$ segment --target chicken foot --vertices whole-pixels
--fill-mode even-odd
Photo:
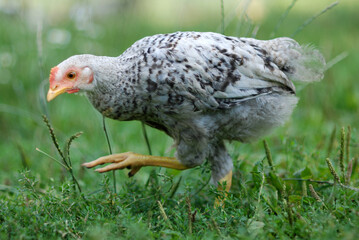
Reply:
[[[139,171],[141,167],[148,166],[156,166],[170,168],[174,169],[183,170],[190,168],[184,165],[177,159],[173,157],[165,157],[146,155],[139,154],[131,152],[127,152],[125,153],[115,154],[102,157],[90,162],[81,165],[85,167],[90,168],[107,163],[113,163],[105,167],[94,170],[101,173],[108,171],[127,168],[131,169],[128,175],[131,177]]]
[[[171,157],[166,157],[146,155],[139,154],[131,152],[125,152],[127,153],[114,154],[102,157],[90,162],[82,164],[82,166],[89,168],[108,163],[112,163],[102,168],[94,170],[101,173],[119,169],[130,168],[131,170],[128,175],[131,177],[135,175],[139,171],[141,167],[150,166],[156,166],[170,168],[180,170],[184,170],[190,168],[182,164],[177,158]],[[225,176],[219,180],[218,191],[226,191],[226,197],[231,187],[232,179],[232,170]],[[217,198],[215,201],[215,207],[224,207],[224,199]],[[222,188],[225,187],[225,189]]]

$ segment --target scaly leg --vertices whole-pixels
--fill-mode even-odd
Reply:
[[[157,166],[175,169],[182,170],[190,168],[184,165],[177,159],[173,157],[165,157],[145,155],[130,152],[115,154],[102,157],[90,162],[81,165],[90,168],[107,163],[113,163],[105,167],[94,170],[101,173],[118,169],[130,168],[131,170],[128,176],[132,176],[138,172],[141,167],[148,166]]]
[[[219,181],[219,185],[217,189],[219,191],[224,191],[223,186],[225,186],[225,196],[227,196],[227,194],[229,191],[231,187],[232,181],[232,170],[228,172],[228,174],[221,179]],[[219,207],[224,207],[224,203],[225,197],[224,199],[220,199],[217,197],[215,201],[214,207],[216,208]]]

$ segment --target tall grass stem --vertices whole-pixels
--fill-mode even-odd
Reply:
[[[149,155],[152,155],[152,151],[149,140],[144,122],[141,122],[143,136],[145,140]]]
[[[41,83],[39,89],[39,95],[40,99],[39,101],[42,112],[48,117],[49,117],[48,109],[48,105],[47,105],[44,92],[44,88],[45,84],[44,85],[45,78],[44,73],[43,54],[43,40],[42,42],[43,28],[42,19],[39,19],[37,25],[36,39],[37,47],[37,54],[39,70],[39,75]]]
[[[270,35],[271,38],[273,38],[277,32],[279,28],[285,19],[288,15],[290,11],[294,6],[297,1],[298,0],[293,0],[292,2],[286,10],[281,16],[276,25],[273,31]]]
[[[225,22],[224,7],[224,0],[220,0],[221,4],[221,33],[224,34],[225,34]]]
[[[336,135],[336,126],[334,126],[333,130],[332,130],[329,142],[327,151],[327,155],[328,157],[330,156],[333,149],[334,144]]]
[[[263,140],[264,147],[265,149],[266,157],[268,161],[268,163],[271,168],[271,170],[275,171],[275,170],[272,157],[268,144],[266,140]]]
[[[112,149],[109,137],[107,130],[105,118],[106,117],[102,116],[103,118],[103,128],[105,135],[108,146],[109,152],[111,156],[112,154]],[[116,174],[115,170],[112,171],[113,179],[113,187],[114,193],[117,193],[116,180]]]
[[[169,228],[173,230],[173,228],[169,219],[168,218],[166,213],[163,207],[163,206],[159,200],[158,199],[157,203],[159,207],[160,212],[163,218],[167,224],[168,224]]]
[[[340,147],[339,164],[340,170],[342,178],[343,182],[345,178],[345,167],[344,162],[345,146],[345,129],[343,126],[341,129],[341,138]]]
[[[333,165],[332,164],[329,158],[326,158],[326,162],[331,173],[334,179],[337,183],[341,184],[341,181],[339,176],[336,172]]]
[[[350,155],[350,149],[351,133],[351,126],[348,126],[347,129],[346,142],[345,155],[346,163],[350,162],[349,161]]]
[[[339,4],[339,2],[337,1],[335,2],[334,2],[328,6],[320,12],[314,15],[303,23],[302,25],[298,27],[296,31],[290,36],[292,38],[298,34],[300,32],[308,25],[321,15],[328,11]]]

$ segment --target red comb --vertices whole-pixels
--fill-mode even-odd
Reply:
[[[57,65],[56,67],[52,68],[50,72],[49,83],[50,81],[50,86],[52,86],[52,85],[55,81],[55,76],[58,70],[58,69]]]

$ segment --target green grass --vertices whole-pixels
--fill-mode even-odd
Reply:
[[[41,32],[28,17],[32,7],[25,5],[14,11],[0,11],[0,224],[0,239],[44,239],[65,238],[106,239],[119,238],[142,239],[152,238],[181,239],[241,238],[252,239],[355,239],[359,232],[359,169],[358,165],[359,147],[358,135],[359,97],[359,83],[356,78],[359,63],[357,2],[347,0],[319,17],[295,36],[296,40],[303,44],[311,43],[322,51],[328,61],[345,52],[349,55],[328,70],[323,81],[305,86],[297,85],[300,101],[290,121],[266,137],[273,161],[271,168],[262,140],[247,145],[236,142],[228,143],[227,148],[234,161],[233,186],[223,209],[213,209],[214,198],[224,195],[208,184],[210,173],[208,164],[182,172],[161,168],[144,168],[133,178],[127,178],[127,170],[116,172],[117,194],[113,191],[112,173],[102,175],[79,167],[82,163],[110,153],[102,126],[102,116],[96,112],[84,97],[65,94],[49,104],[42,101],[48,87],[46,78],[50,68],[69,56],[81,53],[116,56],[141,37],[157,33],[189,30],[204,31],[222,31],[221,2],[217,0],[215,8],[201,6],[201,1],[193,1],[193,5],[178,2],[178,14],[166,5],[158,4],[144,10],[140,1],[123,1],[120,8],[101,17],[95,15],[89,20],[91,24],[84,30],[76,29],[76,21],[68,15],[68,6],[44,6],[45,20]],[[121,122],[106,120],[113,152],[132,151],[147,154],[148,151],[139,122]],[[260,25],[256,38],[268,39],[291,1],[285,4],[280,1],[273,1],[260,22],[243,21],[239,26],[236,18],[224,22],[226,35],[251,35],[255,26]],[[319,1],[310,5],[298,0],[276,32],[276,36],[290,36],[307,20],[330,4]],[[34,149],[39,148],[66,166],[54,145],[46,125],[41,118],[47,112],[61,149],[65,154],[67,141],[73,134],[82,131],[82,135],[72,141],[70,150],[72,174],[57,162]],[[163,133],[147,127],[153,155],[173,155],[173,150],[167,152],[173,142]],[[70,41],[63,45],[49,41],[52,29],[60,29],[71,35]],[[231,17],[233,1],[224,0],[224,16]],[[348,169],[352,168],[350,182],[345,182]],[[168,17],[168,22],[158,21],[162,15]],[[334,166],[334,172],[328,165],[327,157]],[[349,139],[347,127],[351,125],[351,134]],[[343,186],[334,181],[338,176]],[[74,177],[79,184],[82,193],[74,182]],[[178,18],[179,14],[185,14],[188,9],[189,14]],[[342,125],[346,133],[342,138]],[[42,48],[40,59],[38,45]],[[152,19],[151,13],[159,15]]]

